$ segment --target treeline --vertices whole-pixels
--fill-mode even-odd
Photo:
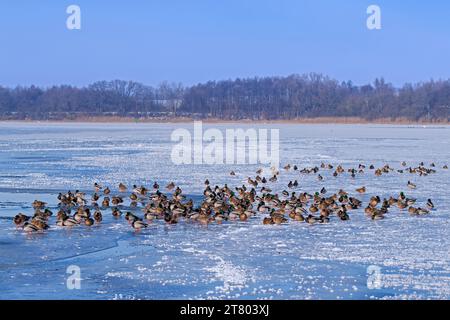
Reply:
[[[56,86],[48,88],[40,88],[35,86],[10,88],[0,87],[0,119],[57,119],[76,118],[84,116],[110,116],[147,118],[158,117],[175,117],[180,116],[202,118],[214,118],[228,120],[253,119],[263,120],[327,117],[357,117],[369,120],[384,119],[406,119],[414,121],[423,120],[450,120],[450,80],[431,81],[415,84],[406,84],[400,88],[396,88],[382,79],[377,79],[371,84],[357,86],[349,82],[339,82],[319,74],[285,76],[241,79],[222,81],[213,81],[188,87],[177,84],[162,83],[159,87],[153,87],[130,81],[103,81],[81,88],[70,86]]]

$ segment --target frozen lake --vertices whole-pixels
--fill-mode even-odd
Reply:
[[[175,128],[192,128],[192,124],[92,124],[0,123],[0,299],[450,299],[450,195],[450,170],[444,170],[442,165],[450,165],[450,126],[341,125],[239,124],[205,124],[204,128],[280,128],[281,167],[288,163],[304,167],[318,166],[324,162],[351,168],[361,163],[380,167],[387,163],[397,169],[404,160],[411,166],[435,162],[437,173],[426,176],[392,173],[378,177],[369,171],[352,179],[348,173],[335,178],[328,172],[323,172],[324,180],[319,182],[315,175],[302,175],[297,172],[281,170],[280,180],[270,185],[275,192],[282,192],[290,180],[299,179],[300,186],[294,191],[312,193],[325,187],[330,194],[343,188],[367,203],[371,196],[390,197],[403,191],[424,207],[428,198],[432,198],[437,208],[430,215],[414,217],[393,208],[382,221],[372,221],[365,216],[363,208],[350,213],[350,221],[332,220],[329,224],[311,225],[292,222],[286,225],[262,226],[262,215],[245,222],[229,222],[205,226],[181,222],[176,225],[167,225],[162,221],[155,222],[140,233],[135,233],[124,219],[114,219],[106,209],[103,223],[90,228],[81,226],[70,229],[57,228],[53,216],[50,230],[43,233],[28,235],[14,226],[11,218],[19,212],[32,215],[31,203],[36,199],[43,200],[55,211],[58,193],[77,189],[93,194],[93,182],[101,182],[116,191],[119,183],[151,186],[155,180],[162,186],[173,180],[189,196],[199,200],[202,196],[203,181],[208,178],[213,185],[241,186],[249,176],[254,177],[259,165],[193,165],[175,166],[171,160],[171,134]],[[81,271],[81,289],[67,289],[67,267],[77,265]],[[379,285],[374,288],[368,285],[373,268],[379,269]],[[365,195],[355,195],[355,189],[364,185],[369,189]],[[417,184],[417,189],[410,190],[406,187],[408,179]],[[236,176],[229,176],[231,169],[237,172]]]

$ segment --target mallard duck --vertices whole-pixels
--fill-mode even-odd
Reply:
[[[345,221],[349,220],[350,218],[346,210],[345,206],[343,206],[337,213],[337,214],[340,219],[340,220]]]
[[[122,213],[118,208],[114,208],[113,207],[112,212],[113,217],[117,218],[121,216],[122,214]]]
[[[315,217],[312,215],[308,215],[306,219],[305,220],[306,222],[310,224],[314,224],[318,222],[319,219]]]
[[[16,215],[13,220],[16,225],[17,226],[21,226],[30,219],[30,217],[25,215],[26,214],[20,213]]]
[[[408,206],[406,202],[407,201],[397,201],[397,207],[401,210],[406,209]]]
[[[364,185],[363,187],[357,188],[356,191],[361,194],[366,192],[366,188]]]
[[[32,203],[33,208],[35,208],[36,209],[45,207],[47,204],[47,203],[42,201],[36,200]]]
[[[371,197],[371,198],[369,202],[369,206],[373,207],[373,208],[377,206],[381,201],[380,197],[378,196],[375,196]]]
[[[408,188],[412,189],[416,189],[417,188],[416,184],[415,184],[410,181],[409,180],[407,184]]]
[[[367,206],[364,210],[364,211],[367,216],[371,216],[375,210],[375,208],[369,205],[370,206]]]
[[[91,218],[87,218],[86,220],[85,218],[85,222],[84,220],[86,226],[92,226],[94,224],[94,220]]]
[[[99,196],[97,193],[94,193],[91,198],[92,201],[94,202],[98,201],[100,197]]]
[[[239,216],[240,221],[247,221],[248,217],[249,216],[245,213],[241,213]]]
[[[114,196],[113,198],[112,196],[111,203],[116,206],[122,203],[123,203],[123,199],[122,198],[118,196]]]
[[[111,190],[110,191],[109,187],[106,187],[103,191],[105,195],[106,195],[110,194]]]
[[[141,230],[141,229],[149,227],[148,226],[148,224],[140,220],[134,220],[133,222],[132,220],[131,226],[137,231]]]
[[[380,220],[384,219],[384,216],[380,211],[376,210],[372,213],[371,219],[374,220]]]
[[[79,223],[77,220],[68,217],[63,220],[58,220],[57,223],[58,226],[72,227],[73,226],[79,225]]]
[[[102,215],[101,211],[97,210],[98,211],[95,211],[93,216],[95,221],[98,223],[100,223],[102,220]]]
[[[124,183],[119,183],[119,187],[117,188],[119,188],[119,192],[123,193],[127,191],[127,189],[126,185],[122,184]]]
[[[419,207],[417,210],[418,214],[421,215],[429,214],[430,213],[429,210],[425,209]]]
[[[174,182],[170,182],[166,187],[166,189],[170,191],[174,189],[175,187],[176,186]]]
[[[102,188],[102,186],[96,182],[95,184],[94,182],[94,188],[95,192],[99,192]]]
[[[131,193],[130,195],[130,199],[133,201],[135,201],[139,198],[138,197],[135,193]]]
[[[318,222],[322,224],[329,223],[330,220],[329,217],[325,216],[320,216]]]
[[[127,211],[125,215],[125,218],[129,223],[133,223],[132,222],[137,220],[141,220],[140,218],[135,215],[131,212]]]
[[[274,223],[278,225],[283,223],[287,222],[287,219],[283,216],[278,214],[274,216],[273,215],[272,219]]]
[[[273,219],[270,217],[265,217],[263,220],[263,224],[266,225],[270,225],[274,224]]]
[[[102,206],[105,207],[109,207],[109,201],[110,201],[109,197],[104,197],[104,200],[102,202]]]

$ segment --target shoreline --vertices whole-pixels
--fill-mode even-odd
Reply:
[[[22,120],[0,120],[0,123],[46,123],[50,124],[67,123],[112,123],[116,124],[125,123],[147,123],[151,124],[190,123],[197,121],[201,121],[207,124],[353,124],[357,125],[362,124],[374,124],[397,125],[450,125],[450,121],[446,120],[427,121],[425,120],[414,121],[403,118],[395,119],[395,120],[383,118],[372,120],[356,117],[327,117],[307,118],[268,120],[254,120],[250,119],[234,120],[227,120],[211,118],[203,119],[198,119],[181,117],[177,118],[147,118],[139,119],[127,117],[78,117],[74,119],[48,120],[34,120],[30,119]]]

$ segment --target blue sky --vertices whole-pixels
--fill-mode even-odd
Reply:
[[[77,0],[69,1],[39,0],[0,0],[0,86],[69,84],[81,86],[99,80],[125,79],[155,85],[165,80],[179,82],[189,85],[210,80],[298,73],[321,72],[339,80],[351,80],[357,84],[367,83],[380,76],[396,85],[442,78],[450,78],[450,1],[420,1],[310,0],[141,0]],[[366,9],[371,4],[380,5],[382,12],[382,30],[371,31],[366,28]],[[66,27],[66,7],[74,3],[81,7],[82,29],[69,31]]]

